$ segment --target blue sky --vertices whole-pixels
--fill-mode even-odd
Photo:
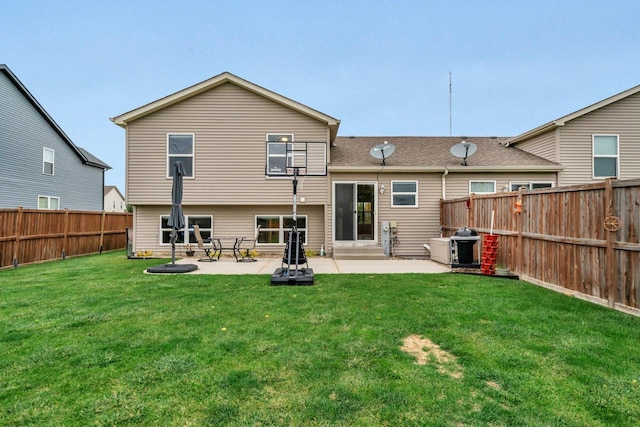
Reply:
[[[0,0],[0,63],[7,64],[73,141],[112,166],[105,180],[124,192],[124,131],[108,119],[226,71],[342,120],[338,135],[381,136],[513,136],[640,84],[640,1],[539,0],[535,1],[374,1],[134,1],[54,1]],[[450,133],[449,72],[452,77],[452,125]]]

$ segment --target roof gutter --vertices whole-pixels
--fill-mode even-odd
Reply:
[[[543,125],[522,134],[517,136],[510,140],[506,142],[505,146],[507,147],[512,146],[518,143],[528,139],[542,134],[564,125],[564,122],[558,121],[556,120]]]
[[[327,168],[329,172],[350,172],[401,173],[446,173],[471,173],[486,172],[501,173],[518,172],[547,171],[551,172],[564,170],[566,166],[558,164],[552,165],[540,165],[524,166],[520,165],[506,166],[403,166],[387,166],[381,171],[379,165],[375,166],[333,166],[329,165]]]

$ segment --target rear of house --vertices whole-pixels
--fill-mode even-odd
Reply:
[[[522,187],[529,188],[551,187],[556,185],[558,173],[562,166],[516,148],[504,146],[508,138],[473,137],[466,139],[477,145],[477,152],[467,159],[467,165],[450,153],[450,149],[462,140],[458,137],[337,137],[331,148],[331,161],[329,165],[331,197],[331,222],[327,222],[332,250],[344,247],[373,246],[385,247],[389,244],[388,253],[398,256],[426,256],[424,245],[432,238],[440,236],[440,222],[439,201],[467,196],[472,193],[478,194],[517,190]],[[395,146],[394,154],[382,162],[370,155],[370,149],[385,143]]]
[[[117,124],[126,128],[126,185],[127,201],[134,207],[134,250],[148,250],[165,254],[169,249],[170,229],[167,224],[171,200],[171,165],[178,160],[185,166],[183,208],[188,225],[198,224],[204,237],[253,236],[257,225],[261,226],[261,235],[258,244],[260,252],[280,252],[284,247],[287,229],[291,227],[292,205],[292,178],[271,175],[267,170],[277,170],[289,144],[306,149],[306,162],[316,175],[302,178],[298,190],[298,221],[308,249],[317,250],[325,243],[325,225],[328,199],[326,169],[329,142],[335,136],[339,122],[335,119],[230,74],[223,74],[112,119]],[[196,241],[186,229],[178,242]]]
[[[179,160],[185,167],[183,206],[187,224],[199,226],[204,237],[253,236],[257,227],[262,228],[257,247],[260,252],[281,252],[292,223],[292,179],[280,175],[290,163],[307,165],[307,176],[300,178],[297,199],[298,227],[302,232],[307,250],[317,252],[322,246],[330,254],[345,248],[366,248],[401,256],[425,256],[424,243],[439,235],[439,200],[477,193],[555,186],[561,165],[516,148],[506,147],[504,138],[470,138],[479,148],[465,166],[448,151],[461,139],[449,137],[337,137],[338,120],[228,73],[224,73],[114,118],[113,122],[126,129],[126,190],[128,203],[134,207],[134,250],[168,254],[170,230],[167,223],[171,200],[171,165]],[[397,149],[384,165],[370,155],[371,148],[386,141]],[[178,241],[182,244],[195,241],[187,227]]]

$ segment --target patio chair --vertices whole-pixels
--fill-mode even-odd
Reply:
[[[243,238],[239,241],[237,249],[237,253],[239,257],[237,260],[239,262],[254,262],[258,260],[252,256],[251,252],[255,250],[256,244],[260,234],[260,229],[261,225],[258,225],[255,231],[254,238]]]
[[[218,250],[214,240],[210,238],[203,239],[198,225],[193,225],[194,231],[194,235],[197,241],[199,249],[204,251],[205,256],[199,259],[199,261],[206,262],[212,262],[217,261],[216,257]]]

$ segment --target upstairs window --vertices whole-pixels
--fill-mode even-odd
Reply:
[[[302,166],[306,165],[306,153],[304,156],[294,153],[295,146],[293,134],[267,134],[267,175],[286,175],[287,167]]]
[[[617,178],[619,169],[619,139],[618,135],[593,135],[593,178],[604,178],[613,177]]]
[[[469,193],[482,194],[491,194],[496,192],[496,181],[469,181]]]
[[[182,163],[185,173],[184,177],[194,177],[194,134],[167,134],[167,177],[172,177],[173,173],[173,166],[178,160]]]
[[[44,147],[43,150],[43,174],[50,175],[54,175],[54,165],[55,151],[52,149]]]
[[[418,205],[417,181],[391,181],[391,191],[392,207],[417,207]]]

